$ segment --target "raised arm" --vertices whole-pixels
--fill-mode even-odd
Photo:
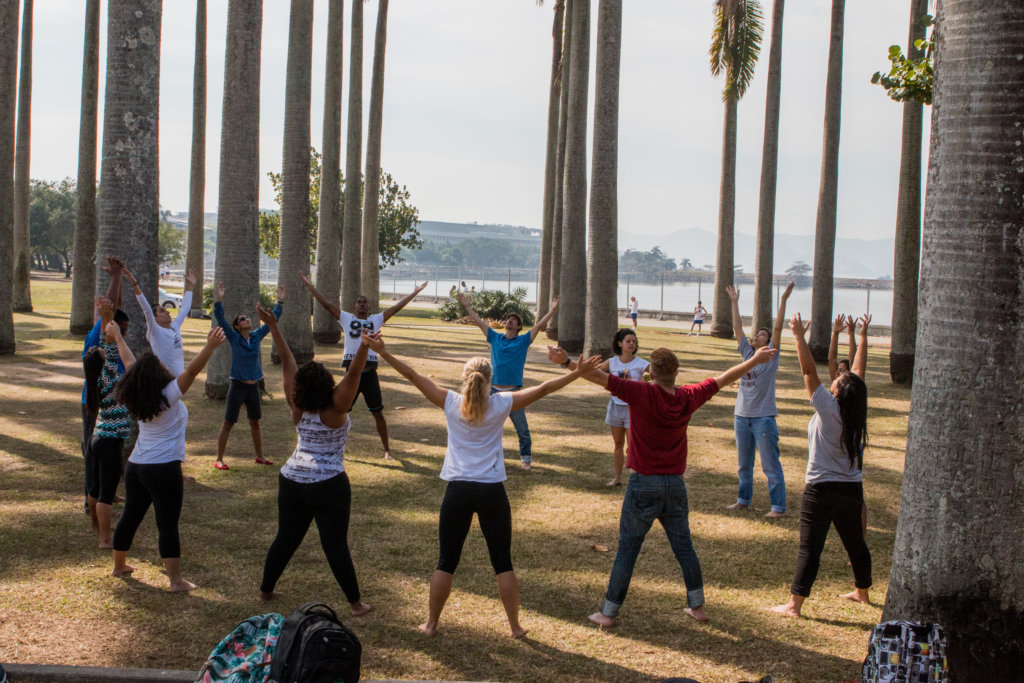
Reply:
[[[107,256],[107,265],[103,266],[103,270],[110,274],[111,278],[106,295],[106,297],[112,304],[115,310],[121,308],[121,289],[122,269],[124,265],[123,261],[113,256]]]
[[[850,315],[846,316],[847,321],[848,341],[848,362],[852,370],[858,346],[856,340],[856,329],[857,319]]]
[[[152,308],[146,297],[139,286],[137,281],[125,263],[122,269],[124,276],[128,278],[133,288],[134,293],[142,311],[147,324],[147,330],[157,327]]]
[[[270,311],[275,322],[279,320],[283,312],[283,305],[285,293],[285,289],[283,285],[277,286],[277,300],[274,308]],[[250,337],[261,340],[270,332],[270,326],[265,322],[261,326],[250,333]],[[259,320],[264,321],[261,315]]]
[[[389,365],[412,383],[429,401],[440,408],[444,408],[447,395],[447,390],[437,385],[431,380],[419,374],[404,362],[387,351],[383,340],[380,334],[370,335],[364,332],[363,336],[364,344],[363,348],[369,347],[388,363]]]
[[[466,310],[470,318],[474,321],[487,338],[489,328],[487,324],[482,320],[472,307],[470,297],[463,292],[459,291],[456,295],[458,300]]]
[[[188,318],[191,311],[193,298],[193,290],[197,280],[197,274],[193,271],[188,271],[185,277],[185,282],[186,286],[184,292],[181,306],[172,324],[173,328],[179,331],[185,319]]]
[[[225,336],[224,331],[219,327],[211,329],[208,335],[206,343],[199,353],[192,359],[181,374],[177,378],[179,389],[182,394],[185,394],[211,357],[215,348],[225,341]]]
[[[777,353],[777,349],[771,348],[767,346],[763,346],[758,349],[750,358],[739,364],[732,367],[714,378],[720,389],[731,384],[747,373],[757,365],[769,362]]]
[[[360,346],[352,360],[342,380],[335,387],[332,397],[334,410],[341,414],[346,414],[350,411],[357,394],[362,371],[363,371],[368,353],[368,347],[364,341]]]
[[[548,311],[531,329],[530,333],[532,342],[541,331],[545,330],[547,324],[556,311],[560,301],[560,297],[556,296],[552,301]]]
[[[340,320],[341,310],[339,306],[329,300],[320,292],[314,287],[308,274],[300,272],[299,277],[314,297],[336,320]]]
[[[860,342],[857,348],[855,357],[851,367],[851,371],[863,380],[866,376],[867,351],[868,343],[868,328],[872,318],[870,315],[865,314],[861,319]]]
[[[424,281],[421,285],[415,288],[413,292],[403,298],[383,312],[383,322],[387,321],[401,310],[417,296],[427,285],[429,281]]]
[[[115,322],[111,321],[105,325],[106,340],[110,343],[116,343],[119,355],[125,370],[129,369],[135,362],[135,358],[133,353],[121,333],[120,326]]]
[[[228,338],[241,336],[227,321],[222,301],[225,287],[223,282],[219,282],[215,287],[214,292],[214,301],[213,312],[214,318],[218,325],[225,333]]]
[[[795,285],[795,281],[791,281],[787,286],[780,298],[780,302],[776,317],[774,322],[772,338],[772,342],[776,349],[781,349],[781,339],[786,310],[787,301],[790,296]]]
[[[271,311],[264,309],[257,305],[257,316],[269,330],[281,361],[283,377],[283,389],[287,400],[290,406],[292,405],[292,393],[297,367],[294,357],[277,325],[277,316]]]
[[[813,396],[814,392],[821,383],[818,377],[816,365],[805,338],[806,333],[811,321],[803,322],[799,313],[792,315],[790,323],[790,328],[794,335],[801,372],[804,378],[806,388],[809,396]]]
[[[581,377],[586,376],[595,371],[602,362],[602,357],[598,354],[586,359],[581,359],[576,364],[576,368],[558,377],[546,381],[539,385],[519,390],[512,393],[513,400],[512,411],[523,409],[543,397],[555,392]]]
[[[732,311],[732,320],[734,333],[737,341],[744,337],[742,322],[742,318],[740,317],[738,304],[740,291],[730,285],[725,289],[731,301]]]
[[[838,373],[838,339],[839,335],[846,326],[845,315],[841,314],[835,318],[833,326],[827,360],[830,378],[830,380],[834,380]]]

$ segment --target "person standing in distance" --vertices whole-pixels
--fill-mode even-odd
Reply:
[[[688,336],[694,336],[693,328],[696,326],[697,330],[696,336],[700,336],[702,325],[704,320],[704,316],[708,313],[705,307],[703,307],[702,302],[699,301],[693,312],[693,321]]]
[[[630,297],[629,316],[632,320],[633,328],[635,330],[637,329],[638,309],[638,303],[635,296]]]

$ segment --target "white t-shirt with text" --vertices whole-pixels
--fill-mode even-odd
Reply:
[[[342,311],[340,315],[339,325],[344,336],[345,344],[343,363],[348,365],[358,352],[361,344],[361,338],[363,330],[372,333],[379,332],[384,323],[383,313],[371,314],[368,318],[364,319],[357,318],[354,314]],[[374,351],[368,350],[367,363],[378,363],[378,357]]]

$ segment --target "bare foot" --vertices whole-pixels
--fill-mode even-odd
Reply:
[[[267,592],[263,591],[259,592],[258,600],[262,602],[266,602],[271,600],[281,595],[281,593],[274,591]]]
[[[527,462],[523,462],[522,464],[521,462],[521,468],[522,470],[527,471],[531,470],[531,463]]]
[[[777,518],[785,516],[785,511],[777,511],[771,510],[763,516],[766,518]]]
[[[840,596],[841,598],[865,604],[870,604],[866,589],[855,589],[854,591]]]
[[[188,592],[197,589],[198,585],[184,579],[180,579],[175,582],[171,582],[169,589],[170,593]]]
[[[356,603],[350,603],[350,611],[352,615],[358,617],[366,614],[371,611],[372,607],[369,605],[360,601]]]
[[[428,636],[433,636],[437,633],[437,629],[436,624],[431,626],[428,622],[418,625],[418,630]]]
[[[724,508],[731,511],[748,509],[749,505],[737,502],[727,506]]]
[[[113,547],[112,541],[112,537],[105,538],[101,537],[99,540],[98,548],[103,549],[112,549]]]
[[[592,613],[587,619],[603,628],[609,628],[615,626],[616,622],[615,618],[604,615],[600,612]]]
[[[684,613],[701,623],[709,621],[703,606],[695,608],[684,608]]]
[[[516,627],[512,628],[511,633],[511,637],[515,639],[519,639],[523,637],[527,633],[527,629],[517,625]]]
[[[799,609],[795,608],[791,603],[785,603],[787,604],[778,605],[771,608],[768,610],[770,611],[784,616],[797,618],[801,617]]]
[[[389,450],[385,450],[384,452],[383,459],[387,461],[393,460],[393,457]]]
[[[110,576],[117,577],[132,574],[135,570],[135,568],[129,565],[125,565],[122,567],[115,567],[112,571]]]
[[[618,479],[613,479],[606,484],[607,487],[611,487],[620,486],[622,482]]]

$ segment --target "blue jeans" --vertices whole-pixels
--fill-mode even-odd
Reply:
[[[755,446],[760,453],[762,469],[769,482],[769,497],[772,511],[786,512],[786,494],[783,470],[780,462],[779,433],[775,416],[751,418],[735,416],[734,421],[738,460],[738,476],[739,480],[737,502],[744,505],[751,505],[753,493],[753,471],[755,456]]]
[[[509,416],[515,428],[519,442],[519,446],[522,463],[532,463],[532,443],[526,416],[525,411],[521,410],[512,411]],[[523,387],[519,386],[509,389],[497,389],[491,385],[491,394],[518,390]]]
[[[616,617],[626,596],[636,560],[646,535],[655,519],[660,521],[681,569],[687,592],[687,605],[696,609],[704,604],[703,583],[700,563],[691,541],[688,523],[688,498],[682,475],[642,475],[635,472],[630,475],[624,497],[620,519],[619,546],[612,570],[604,604],[600,613],[612,618]]]

